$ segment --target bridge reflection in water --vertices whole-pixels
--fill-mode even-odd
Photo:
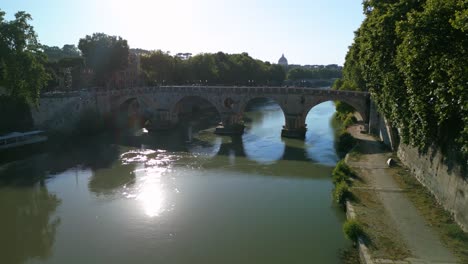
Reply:
[[[24,169],[31,161],[19,165],[19,174],[0,170],[0,206],[5,217],[0,218],[1,234],[0,245],[9,251],[0,255],[0,263],[25,262],[65,263],[80,250],[75,260],[80,263],[127,263],[151,261],[159,263],[299,263],[307,262],[339,263],[338,250],[350,245],[343,236],[341,227],[344,216],[340,209],[334,207],[331,198],[330,163],[336,162],[336,156],[325,154],[333,151],[333,130],[328,123],[334,110],[333,103],[325,103],[314,108],[305,121],[310,126],[305,140],[280,138],[284,115],[277,105],[268,105],[246,112],[245,133],[241,136],[217,136],[196,122],[188,122],[171,131],[164,131],[138,137],[119,134],[98,138],[84,146],[73,148],[57,154],[49,153],[37,162],[42,166],[33,170],[42,172],[36,178]],[[9,174],[15,175],[16,184],[5,180]],[[34,183],[20,181],[22,174]],[[187,133],[192,125],[192,137]],[[105,244],[105,255],[101,250]],[[22,241],[29,238],[31,243]]]

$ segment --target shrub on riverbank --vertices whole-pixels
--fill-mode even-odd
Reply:
[[[0,135],[12,132],[19,131],[27,131],[33,129],[33,120],[31,115],[30,108],[25,99],[9,96],[0,95]]]
[[[356,143],[356,139],[349,133],[345,131],[338,135],[337,141],[335,142],[336,146],[336,149],[340,157],[344,157],[355,145]]]
[[[346,202],[347,199],[350,198],[351,194],[348,184],[344,181],[343,181],[336,184],[333,193],[333,197],[335,201],[336,202],[341,205],[344,206]]]
[[[346,128],[347,128],[357,123],[357,121],[356,117],[352,114],[348,114],[344,120],[343,122],[343,126]]]
[[[351,178],[357,177],[356,176],[352,169],[342,160],[337,163],[337,164],[332,173],[332,177],[335,187],[333,191],[333,197],[334,201],[343,206],[345,205],[346,200],[352,198],[352,193],[350,192]]]
[[[332,170],[332,175],[339,174],[344,174],[348,176],[349,177],[355,178],[356,176],[355,172],[346,164],[344,160],[340,160],[336,165],[333,171]]]
[[[344,231],[346,237],[352,241],[355,242],[357,242],[359,237],[362,237],[364,234],[363,228],[361,223],[354,219],[349,219],[351,220],[346,220],[346,221],[343,225],[343,233]]]

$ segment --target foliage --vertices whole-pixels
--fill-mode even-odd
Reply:
[[[16,12],[14,20],[8,21],[4,20],[5,12],[0,10],[0,85],[6,88],[9,94],[15,97],[22,98],[29,103],[37,103],[41,88],[46,86],[49,76],[44,67],[46,57],[41,50],[41,46],[37,39],[34,29],[29,23],[31,16],[24,12]]]
[[[341,72],[341,68],[329,68],[325,67],[321,68],[310,68],[299,67],[289,70],[289,71],[287,75],[288,80],[314,79],[324,79],[341,78],[342,74]]]
[[[356,143],[356,139],[349,133],[345,131],[341,133],[340,134],[336,142],[336,147],[337,151],[341,156],[346,153],[350,151],[354,146]]]
[[[23,98],[7,96],[0,96],[0,134],[16,131],[26,131],[30,130],[33,126],[33,122],[29,106],[25,99]]]
[[[339,101],[335,101],[334,104],[335,104],[336,114],[336,118],[337,118],[342,121],[344,121],[348,116],[353,114],[356,110],[353,107],[346,103]]]
[[[347,174],[342,172],[343,171],[332,172],[332,180],[334,184],[337,184],[342,182],[349,183],[350,181],[350,175]]]
[[[468,81],[468,60],[466,59],[468,50],[468,2],[456,0],[425,0],[413,1],[401,0],[393,1],[369,0],[363,2],[366,17],[359,29],[355,33],[355,39],[347,54],[343,72],[343,79],[336,85],[338,89],[349,89],[353,87],[369,91],[379,110],[399,131],[403,141],[424,150],[435,143],[445,151],[451,146],[457,146],[456,152],[460,153],[463,161],[468,157],[468,90],[466,89]]]
[[[146,78],[147,82],[154,84],[205,84],[242,85],[257,85],[264,84],[281,85],[285,78],[285,70],[280,66],[254,59],[246,53],[238,54],[228,54],[221,52],[212,54],[208,53],[200,54],[184,60],[181,56],[172,56],[168,53],[158,50],[141,56],[141,66]]]
[[[163,51],[159,50],[146,55],[141,57],[142,68],[148,79],[163,82],[172,80],[174,76],[175,63],[175,59],[170,54],[162,52]]]
[[[352,219],[350,220],[346,220],[344,224],[343,225],[343,231],[348,239],[354,242],[357,242],[359,237],[361,237],[364,235],[364,231],[361,223],[356,220]]]
[[[332,175],[334,175],[340,173],[348,175],[350,177],[356,177],[356,175],[354,171],[346,164],[344,160],[340,160],[336,165],[333,171],[332,170]]]
[[[346,128],[347,128],[357,123],[357,121],[356,117],[352,114],[348,114],[344,120],[343,122],[343,126]]]
[[[78,47],[84,56],[86,65],[93,70],[96,83],[99,85],[104,85],[112,76],[116,72],[123,69],[128,65],[129,47],[126,40],[122,39],[121,37],[111,36],[101,33],[94,33],[92,36],[88,35],[84,38],[80,39]]]
[[[61,48],[54,46],[51,47],[46,45],[42,45],[42,49],[47,56],[48,57],[48,61],[58,61],[65,58],[70,58],[81,57],[81,52],[75,45],[67,44]]]
[[[335,202],[339,204],[344,206],[347,199],[351,197],[351,193],[347,184],[345,181],[341,181],[336,184],[334,189],[333,192],[333,198]]]

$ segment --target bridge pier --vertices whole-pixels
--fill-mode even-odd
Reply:
[[[305,139],[306,132],[307,130],[305,122],[303,117],[302,114],[285,114],[286,122],[285,127],[284,125],[282,131],[281,136],[283,137],[290,138]]]
[[[222,119],[222,124],[216,127],[215,134],[222,135],[242,135],[245,127],[242,121],[242,118],[240,114],[234,113],[223,113],[222,115],[221,113]]]

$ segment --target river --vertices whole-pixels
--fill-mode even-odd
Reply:
[[[247,114],[248,120],[245,134],[240,138],[220,137],[209,132],[183,129],[122,140],[118,138],[106,139],[106,143],[92,143],[61,153],[49,153],[38,155],[25,161],[7,165],[0,165],[0,263],[260,263],[340,263],[340,251],[350,246],[340,229],[346,215],[332,202],[331,191],[333,187],[330,176],[333,165],[338,161],[334,147],[334,130],[330,124],[335,107],[328,101],[313,108],[307,118],[308,130],[305,141],[280,138],[281,128],[284,123],[284,116],[279,106],[268,102],[254,106]]]

